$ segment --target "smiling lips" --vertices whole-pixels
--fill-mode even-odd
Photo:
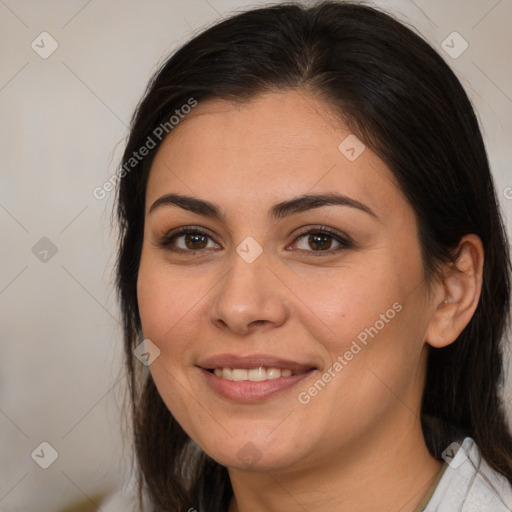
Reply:
[[[220,355],[202,361],[198,366],[210,387],[219,394],[234,401],[250,403],[262,400],[280,391],[288,389],[303,379],[316,369],[311,365],[307,365],[296,362],[264,355],[260,355],[245,357],[230,355]]]

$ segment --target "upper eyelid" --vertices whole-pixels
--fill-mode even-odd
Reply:
[[[157,245],[169,245],[171,241],[175,239],[186,235],[190,233],[193,233],[207,236],[209,238],[215,243],[219,245],[215,240],[215,237],[211,235],[208,231],[203,228],[200,228],[192,226],[186,226],[173,231],[167,232],[160,236],[157,236]]]
[[[313,233],[318,232],[343,239],[347,241],[351,241],[351,238],[347,235],[332,228],[327,227],[325,226],[320,225],[316,226],[307,226],[298,230],[300,231],[295,235],[295,239],[303,236],[313,232]]]

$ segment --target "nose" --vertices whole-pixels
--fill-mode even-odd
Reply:
[[[231,269],[218,287],[210,308],[210,318],[217,328],[231,331],[239,335],[245,335],[251,333],[259,324],[267,328],[278,327],[285,323],[289,315],[289,305],[287,301],[287,289],[269,266],[269,259],[264,252],[254,261],[250,263],[247,262],[235,252]]]

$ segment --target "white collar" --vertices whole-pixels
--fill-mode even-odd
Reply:
[[[505,477],[490,467],[482,457],[474,440],[467,436],[461,444],[454,442],[443,453],[445,460],[449,464],[445,471],[424,511],[427,512],[512,512],[512,485]]]

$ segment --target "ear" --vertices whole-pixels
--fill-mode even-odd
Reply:
[[[436,348],[447,346],[455,341],[471,319],[477,307],[481,293],[484,257],[484,249],[480,238],[474,234],[463,236],[458,247],[458,257],[455,266],[450,265],[444,270],[442,279],[435,286],[435,291],[432,295],[433,299],[433,313],[427,331],[425,341],[430,345]]]

